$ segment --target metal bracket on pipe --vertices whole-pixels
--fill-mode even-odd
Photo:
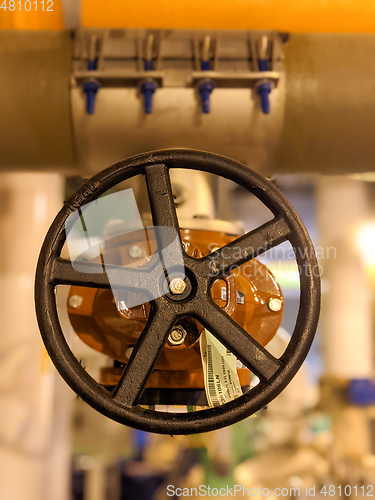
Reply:
[[[146,78],[152,78],[159,87],[174,87],[195,88],[199,81],[206,78],[213,79],[216,88],[254,88],[259,81],[267,78],[276,87],[280,77],[279,66],[283,58],[282,37],[273,32],[253,32],[243,31],[223,32],[198,31],[192,32],[175,31],[169,32],[149,30],[80,30],[76,35],[71,84],[78,87],[88,78],[95,78],[100,82],[101,88],[113,88],[136,87]],[[266,57],[273,71],[258,71],[257,41],[261,38],[269,40]],[[87,61],[89,57],[89,41],[93,34],[97,37],[99,49],[97,70],[87,71]],[[155,46],[152,56],[154,70],[144,71],[144,44],[151,35]],[[202,71],[201,67],[204,44],[208,37],[210,41],[210,49],[207,56],[212,70]]]

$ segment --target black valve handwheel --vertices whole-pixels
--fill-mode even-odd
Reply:
[[[35,291],[36,310],[40,330],[47,350],[59,372],[74,391],[91,406],[111,419],[142,430],[166,434],[187,434],[211,431],[234,423],[258,411],[278,395],[292,379],[305,359],[314,337],[318,321],[320,306],[320,280],[315,252],[305,227],[294,209],[278,189],[268,181],[242,164],[218,155],[192,150],[165,150],[135,156],[111,166],[84,183],[63,207],[50,227],[42,248],[37,267]],[[68,346],[59,322],[54,288],[60,284],[99,288],[138,290],[149,287],[150,278],[139,270],[113,266],[110,283],[100,264],[86,263],[88,273],[75,271],[70,261],[61,258],[60,253],[66,239],[65,222],[72,212],[95,199],[115,185],[138,174],[145,175],[154,226],[173,228],[180,238],[178,222],[170,184],[169,172],[171,168],[194,169],[218,175],[237,183],[260,199],[275,214],[273,219],[215,252],[200,259],[193,258],[183,252],[187,286],[183,297],[176,295],[179,300],[174,300],[172,294],[165,294],[151,301],[151,309],[148,321],[135,346],[118,385],[112,393],[97,382],[85,371]],[[195,318],[260,378],[259,384],[240,397],[221,406],[190,413],[168,413],[145,409],[137,404],[172,328],[177,319],[188,316]],[[216,276],[221,275],[287,240],[293,247],[300,274],[300,306],[293,335],[283,355],[278,359],[274,357],[217,305],[211,297],[211,288]],[[156,234],[159,254],[169,244],[168,237],[171,231],[161,232]]]

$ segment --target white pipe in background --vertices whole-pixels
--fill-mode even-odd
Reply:
[[[325,370],[327,375],[347,380],[362,378],[371,378],[373,374],[373,341],[371,299],[372,291],[364,269],[356,239],[358,228],[370,215],[366,200],[366,190],[363,182],[340,176],[321,176],[318,182],[318,213],[322,247],[320,253],[325,257],[321,262],[323,269],[323,283],[328,285],[322,299],[322,322],[324,337]]]
[[[57,374],[43,346],[36,320],[34,305],[34,280],[36,264],[42,243],[50,224],[62,205],[64,183],[62,175],[51,173],[0,173],[0,392],[0,499],[12,500],[68,500],[69,450],[69,409],[70,391]]]

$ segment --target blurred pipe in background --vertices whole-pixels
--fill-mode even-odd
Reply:
[[[0,498],[16,500],[68,500],[70,463],[69,421],[71,392],[57,374],[43,346],[37,324],[34,309],[34,277],[37,260],[44,237],[55,215],[60,209],[63,201],[64,179],[58,173],[0,173],[0,390]]]
[[[365,183],[340,176],[321,176],[318,181],[318,214],[321,233],[321,245],[325,252],[330,248],[330,258],[323,258],[323,281],[329,285],[327,291],[323,296],[322,318],[324,338],[325,372],[329,376],[346,380],[371,378],[373,374],[373,342],[371,301],[372,293],[370,284],[358,246],[358,228],[370,216]]]

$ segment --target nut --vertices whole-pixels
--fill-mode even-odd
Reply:
[[[81,306],[83,302],[83,297],[78,295],[72,295],[69,299],[69,306],[73,308],[77,308]]]
[[[277,298],[271,298],[268,303],[268,307],[271,311],[275,312],[279,312],[281,310],[282,306],[282,300],[281,300]]]
[[[134,245],[130,247],[128,251],[129,256],[133,259],[140,258],[143,252],[142,251],[141,247],[138,246],[138,245]]]
[[[186,330],[183,327],[179,326],[175,326],[171,332],[168,337],[168,342],[173,345],[181,345],[184,341],[187,334]]]
[[[181,294],[185,291],[186,287],[186,284],[183,279],[179,278],[175,278],[170,282],[169,287],[172,294]]]

